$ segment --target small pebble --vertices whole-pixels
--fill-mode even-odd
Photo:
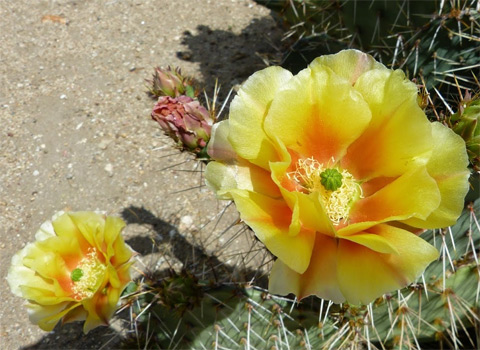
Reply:
[[[38,170],[34,170],[33,172],[33,176],[38,176],[39,175],[39,171]]]
[[[187,215],[186,215],[181,217],[180,222],[179,228],[182,230],[187,229],[191,227],[192,227],[193,223],[193,219],[191,216]]]
[[[107,146],[113,141],[109,140],[105,140],[105,139],[101,141],[98,146],[101,150],[105,150],[109,147]]]
[[[104,170],[110,175],[108,176],[113,176],[113,165],[110,163],[109,163],[105,165]]]

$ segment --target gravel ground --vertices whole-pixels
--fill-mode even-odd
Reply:
[[[48,333],[29,323],[22,301],[11,294],[5,279],[12,255],[30,241],[41,224],[59,210],[106,210],[109,214],[122,215],[128,223],[125,233],[129,242],[139,253],[137,268],[161,268],[166,262],[161,259],[151,241],[170,241],[173,236],[181,237],[181,246],[173,249],[171,265],[179,267],[196,247],[202,246],[207,254],[214,254],[229,235],[212,236],[213,225],[227,204],[218,202],[203,185],[201,166],[188,155],[178,152],[149,117],[154,102],[145,95],[145,78],[149,78],[154,66],[176,65],[206,84],[210,92],[216,77],[223,86],[223,93],[263,66],[265,54],[273,54],[280,35],[268,10],[248,0],[95,0],[83,1],[61,0],[0,0],[0,7],[0,164],[0,349],[114,348],[122,327],[121,321],[111,328],[100,328],[83,337],[80,324],[71,324]],[[241,250],[250,243],[241,235],[234,235],[232,247]],[[238,217],[235,210],[227,207],[227,213],[222,219],[225,227]],[[222,230],[220,223],[214,230]]]

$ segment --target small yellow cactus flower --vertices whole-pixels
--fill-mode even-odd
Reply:
[[[468,189],[468,163],[464,140],[438,122],[430,123],[417,103],[417,86],[407,79],[402,71],[388,69],[369,55],[356,50],[346,50],[333,55],[319,57],[295,76],[281,67],[269,67],[252,75],[243,85],[231,104],[229,119],[214,125],[208,151],[213,161],[206,166],[206,181],[219,198],[234,200],[243,221],[251,227],[256,235],[277,258],[271,272],[269,286],[271,292],[279,294],[295,293],[300,299],[312,294],[336,302],[367,303],[387,292],[403,287],[415,280],[439,254],[435,248],[413,233],[421,229],[445,227],[454,223],[462,210],[464,197]]]
[[[46,331],[51,331],[60,320],[64,323],[85,319],[84,333],[100,325],[107,325],[115,310],[121,293],[130,280],[130,271],[132,251],[125,243],[121,234],[125,224],[120,218],[106,216],[96,212],[59,212],[49,221],[45,222],[35,236],[36,241],[28,244],[13,256],[12,263],[7,276],[7,280],[13,293],[27,300],[27,305],[30,321]]]

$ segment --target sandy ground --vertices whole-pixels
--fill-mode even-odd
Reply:
[[[203,184],[201,166],[188,155],[179,153],[149,117],[153,102],[146,96],[144,79],[149,78],[155,65],[179,65],[186,72],[207,83],[210,94],[215,77],[223,86],[223,93],[265,65],[262,59],[266,53],[274,54],[279,35],[268,10],[248,0],[81,0],[0,0],[0,194],[0,349],[113,348],[118,340],[116,328],[100,328],[83,337],[80,324],[74,324],[46,333],[30,323],[21,300],[11,294],[5,279],[12,255],[30,241],[41,224],[59,210],[105,210],[110,214],[123,216],[129,222],[124,234],[132,247],[139,252],[138,269],[160,267],[164,262],[151,252],[152,241],[167,241],[174,235],[180,235],[185,242],[169,263],[179,265],[193,247],[200,244],[207,253],[213,253],[228,237],[216,238],[209,227],[219,216],[227,204],[218,202]],[[238,217],[232,208],[222,219],[225,227]],[[242,247],[237,235],[232,246]]]

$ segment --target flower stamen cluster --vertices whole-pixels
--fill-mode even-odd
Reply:
[[[312,157],[304,159],[299,159],[297,163],[295,171],[287,172],[287,177],[298,185],[303,192],[310,193],[316,192],[319,193],[326,210],[328,216],[334,225],[339,225],[342,221],[347,222],[350,209],[355,201],[363,197],[362,189],[359,183],[350,172],[344,169],[326,166],[320,163]],[[326,175],[339,181],[332,187],[325,182]]]
[[[73,290],[75,299],[80,300],[92,297],[95,293],[98,282],[103,276],[107,267],[99,262],[97,255],[97,250],[94,248],[89,248],[88,253],[79,263],[76,269],[72,271]],[[73,272],[80,271],[77,275],[81,275],[77,278],[73,279]]]

